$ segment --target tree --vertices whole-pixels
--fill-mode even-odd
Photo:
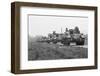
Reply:
[[[76,26],[74,29],[74,33],[79,34],[80,34],[80,31],[78,27]]]

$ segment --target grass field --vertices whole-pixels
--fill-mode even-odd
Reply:
[[[28,47],[28,60],[45,60],[60,59],[72,59],[87,58],[88,56],[88,49],[86,48],[80,47],[66,46],[60,46],[56,44],[41,43],[35,42],[29,42]]]

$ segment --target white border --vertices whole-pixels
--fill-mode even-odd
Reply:
[[[21,43],[20,48],[21,46],[20,51],[20,68],[21,70],[30,69],[35,69],[50,68],[66,67],[84,66],[87,66],[94,65],[94,11],[79,10],[62,9],[48,8],[32,7],[21,7],[20,10],[20,18],[21,16],[20,25],[20,45]],[[88,58],[86,59],[73,59],[57,60],[51,60],[35,61],[28,61],[28,37],[27,38],[28,33],[27,30],[28,32],[27,27],[27,14],[35,14],[50,15],[58,15],[67,16],[65,15],[69,16],[67,15],[74,16],[87,16],[89,20],[88,29]],[[40,27],[41,29],[41,26]]]

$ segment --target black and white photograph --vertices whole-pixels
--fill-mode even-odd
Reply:
[[[18,2],[15,2],[11,4],[11,52],[11,72],[16,74],[33,73],[51,72],[64,71],[82,70],[91,69],[97,69],[97,21],[97,7],[91,6],[85,6],[71,5],[67,5],[40,3],[19,2]]]
[[[48,60],[65,59],[81,59],[88,58],[88,17],[86,16],[71,16],[55,15],[50,15],[34,14],[28,14],[28,45],[28,59],[29,61],[38,60]]]

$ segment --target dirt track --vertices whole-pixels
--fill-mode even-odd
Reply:
[[[88,45],[79,45],[75,46],[72,47],[79,47],[88,48]]]

